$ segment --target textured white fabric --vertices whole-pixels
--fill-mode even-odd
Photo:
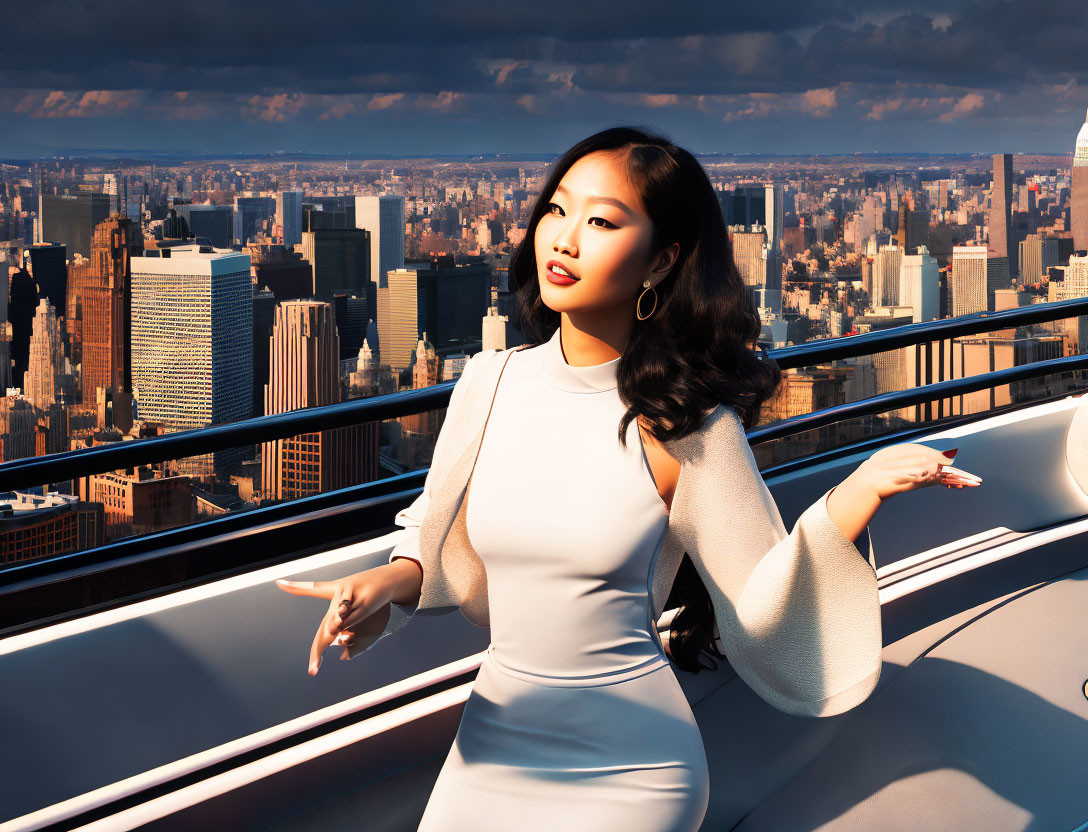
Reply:
[[[873,555],[866,559],[830,518],[825,504],[830,488],[802,513],[789,533],[756,464],[737,413],[724,403],[706,414],[699,429],[664,445],[681,466],[665,535],[651,567],[651,617],[659,617],[684,553],[688,553],[711,597],[724,648],[736,673],[772,706],[797,716],[828,716],[844,712],[865,700],[876,686],[881,666],[881,615]],[[473,624],[490,625],[487,572],[467,533],[465,496],[499,382],[517,349],[476,354],[455,387],[423,493],[395,519],[408,530],[389,556],[415,558],[424,569],[420,599],[414,608],[389,604],[348,653],[353,657],[405,625],[412,615],[443,615],[458,609]]]

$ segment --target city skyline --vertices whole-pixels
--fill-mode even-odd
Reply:
[[[1079,56],[1079,35],[1088,23],[1088,7],[1068,0],[929,4],[875,3],[859,14],[843,2],[728,8],[706,2],[662,10],[644,0],[629,3],[621,14],[597,4],[527,9],[489,3],[441,9],[409,2],[376,9],[342,3],[324,4],[320,12],[242,2],[223,6],[197,1],[182,18],[158,7],[135,14],[114,0],[88,10],[44,1],[22,15],[18,35],[0,57],[0,111],[8,128],[0,138],[0,158],[33,158],[70,153],[173,151],[192,154],[276,153],[437,155],[475,153],[556,153],[607,124],[630,123],[661,131],[696,153],[1064,152],[1088,105],[1088,70]]]

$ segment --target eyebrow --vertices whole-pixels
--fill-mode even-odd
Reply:
[[[608,204],[618,208],[632,215],[635,213],[626,205],[621,201],[613,198],[600,196],[590,196],[587,201],[592,202],[598,202]],[[556,193],[562,192],[569,195],[569,191],[562,185],[558,185],[555,190]]]

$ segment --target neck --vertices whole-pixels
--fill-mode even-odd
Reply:
[[[629,339],[633,323],[633,313],[627,308],[625,315],[594,312],[592,317],[582,314],[572,316],[565,312],[561,313],[560,328],[562,350],[567,364],[577,367],[597,365],[615,359],[621,355]]]

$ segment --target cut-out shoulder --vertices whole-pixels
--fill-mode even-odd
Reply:
[[[638,426],[647,460],[659,494],[668,511],[671,511],[671,505],[679,477],[681,465],[650,433],[639,419]]]

